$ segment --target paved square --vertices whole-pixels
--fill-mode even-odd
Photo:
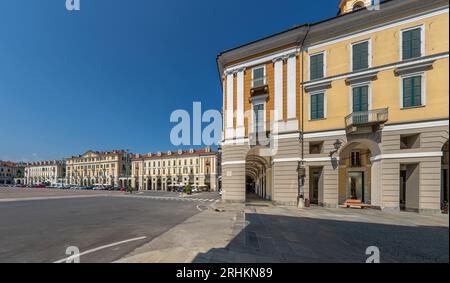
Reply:
[[[347,262],[364,263],[368,257],[365,250],[371,246],[379,247],[381,254],[381,262],[388,263],[398,262],[407,263],[433,262],[448,263],[449,259],[449,243],[448,215],[427,216],[414,213],[389,213],[372,210],[361,210],[314,208],[299,210],[290,208],[272,207],[257,207],[247,206],[245,214],[241,214],[235,225],[232,239],[226,247],[221,249],[213,249],[196,257],[194,262],[234,262],[247,263],[254,262],[343,263]]]

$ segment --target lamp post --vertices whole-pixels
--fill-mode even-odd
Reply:
[[[338,152],[342,145],[342,143],[338,138],[333,145],[334,145],[334,149],[336,150],[330,152],[330,157],[333,157],[334,154]]]
[[[303,160],[302,160],[298,162],[297,173],[298,171],[298,206],[299,208],[303,208],[305,207],[304,188],[304,181],[306,173],[306,170],[304,166]]]

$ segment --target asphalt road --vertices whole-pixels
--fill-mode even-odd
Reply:
[[[171,228],[199,212],[196,202],[169,201],[162,201],[146,199],[115,197],[93,197],[91,198],[25,201],[0,203],[0,262],[38,263],[43,262],[55,262],[71,255],[66,255],[66,247],[75,246],[79,248],[80,252],[89,251],[97,248],[135,238],[146,237],[145,239],[134,241],[100,250],[81,256],[81,262],[111,262],[120,258],[147,242],[162,234]]]

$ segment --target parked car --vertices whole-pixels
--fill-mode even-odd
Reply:
[[[192,190],[192,193],[199,193],[200,191],[197,187],[193,187],[195,188],[192,188],[191,192]]]
[[[40,185],[34,185],[33,188],[39,188],[37,189],[42,188],[46,188],[46,186],[42,184],[38,184]]]
[[[121,192],[126,192],[126,188],[122,187],[118,190]]]

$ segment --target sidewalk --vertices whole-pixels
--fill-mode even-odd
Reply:
[[[130,254],[119,260],[118,263],[185,263],[194,262],[199,254],[206,253],[212,249],[218,249],[225,248],[233,238],[233,233],[234,227],[239,221],[238,216],[243,214],[244,205],[236,204],[230,204],[226,206],[226,211],[221,212],[215,211],[215,208],[223,208],[222,204],[215,204],[208,207],[201,207],[205,210],[173,228],[145,245],[137,249]]]
[[[294,262],[298,263],[339,262],[349,262],[364,263],[367,257],[365,252],[368,246],[376,246],[380,248],[383,262],[449,262],[448,225],[448,215],[421,215],[414,213],[390,213],[373,210],[332,209],[315,207],[304,209],[276,206],[262,202],[253,202],[247,205],[229,204],[218,204],[226,211],[218,212],[211,209],[201,212],[135,251],[117,262],[140,263],[223,263],[251,263]]]

